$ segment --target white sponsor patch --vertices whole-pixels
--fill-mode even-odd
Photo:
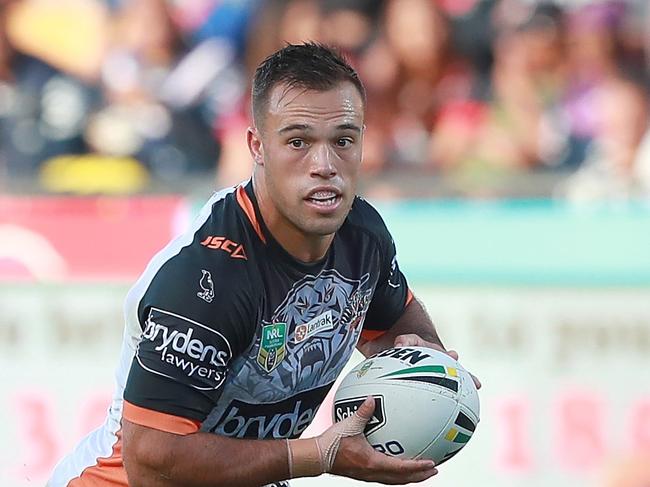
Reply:
[[[334,328],[332,312],[328,310],[315,318],[304,324],[298,325],[295,330],[293,341],[297,344],[318,333],[325,330],[330,330]]]
[[[155,308],[151,308],[137,351],[136,357],[141,366],[150,372],[177,380],[200,390],[208,390],[217,389],[225,380],[227,364],[232,357],[231,347],[227,339],[220,333],[207,326],[182,316]]]

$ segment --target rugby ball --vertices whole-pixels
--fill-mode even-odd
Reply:
[[[375,411],[365,430],[365,435],[372,446],[378,451],[388,455],[406,458],[422,458],[431,459],[438,465],[448,460],[464,447],[472,436],[479,421],[479,400],[477,390],[469,373],[456,361],[444,353],[433,349],[421,347],[396,347],[381,352],[357,365],[344,379],[335,394],[333,410],[334,422],[340,421],[354,413],[368,395],[375,399]]]

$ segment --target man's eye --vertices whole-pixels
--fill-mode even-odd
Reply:
[[[289,144],[294,148],[299,149],[304,148],[305,144],[305,143],[303,140],[299,139],[294,139],[289,142]]]
[[[336,144],[338,147],[345,148],[349,147],[352,143],[353,141],[349,138],[341,138],[337,140]]]

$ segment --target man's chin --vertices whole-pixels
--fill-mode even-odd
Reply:
[[[321,236],[327,236],[336,233],[343,224],[345,220],[345,217],[336,216],[338,217],[332,217],[326,218],[322,217],[314,218],[310,218],[305,226],[304,231],[309,234]]]
[[[335,233],[343,224],[350,210],[351,205],[344,200],[335,211],[328,214],[323,212],[315,211],[308,211],[303,214],[302,223],[303,221],[302,230],[306,233],[321,236],[326,236]]]

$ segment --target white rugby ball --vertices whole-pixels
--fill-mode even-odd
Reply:
[[[464,447],[472,436],[479,421],[479,400],[477,390],[469,373],[452,358],[437,350],[421,347],[396,347],[381,352],[357,365],[344,379],[335,394],[333,416],[335,422],[340,421],[355,412],[367,396],[373,396],[375,400],[375,411],[365,430],[366,438],[376,450],[389,455],[406,458],[422,458],[431,459],[438,465],[449,459]]]

